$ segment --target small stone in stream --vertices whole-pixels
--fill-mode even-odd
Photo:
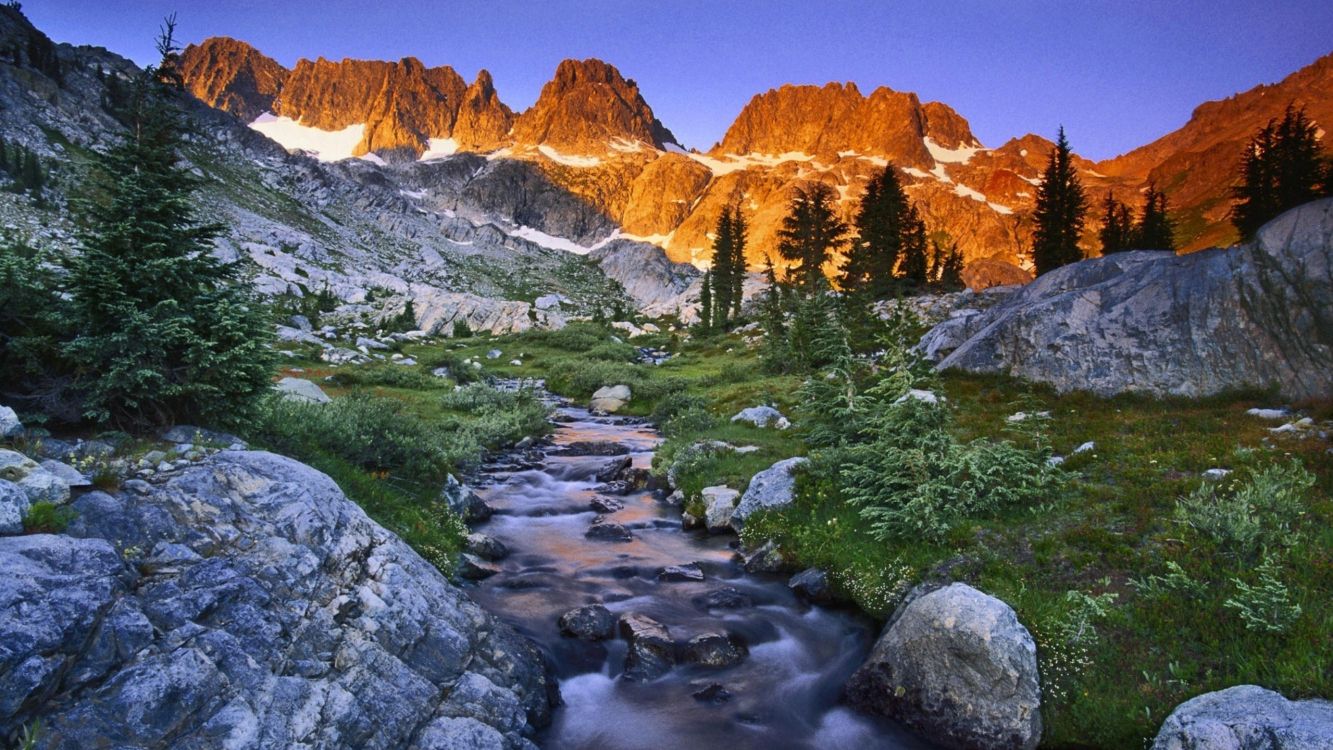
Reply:
[[[688,564],[667,566],[658,570],[657,577],[661,582],[678,582],[703,581],[705,577],[697,562]]]
[[[567,456],[620,456],[628,454],[631,450],[625,445],[612,441],[582,441],[568,444],[559,450],[556,454]]]
[[[632,467],[632,458],[627,455],[612,460],[599,470],[595,476],[596,481],[604,483],[609,483],[621,479],[623,474]]]
[[[682,527],[686,530],[698,529],[703,527],[703,520],[687,511],[682,513]]]
[[[595,511],[599,513],[614,513],[624,508],[623,503],[612,498],[600,497],[595,497],[590,502],[590,507]]]
[[[615,481],[599,485],[593,490],[602,494],[613,495],[618,495],[622,496],[627,495],[635,489],[629,482],[622,480]]]
[[[699,702],[717,705],[727,702],[733,695],[722,685],[718,683],[711,683],[705,687],[692,693],[692,697]]]
[[[466,536],[464,546],[465,551],[486,560],[501,560],[509,554],[508,548],[501,542],[493,537],[479,533],[471,533]]]
[[[753,601],[750,596],[733,587],[725,587],[711,591],[705,595],[694,600],[705,609],[741,609],[753,606]]]
[[[481,580],[501,572],[500,568],[472,554],[464,553],[460,555],[458,574],[463,578],[470,580]]]
[[[594,641],[610,639],[615,635],[617,621],[615,616],[605,607],[598,603],[577,608],[562,615],[558,621],[561,634],[587,641]]]
[[[622,525],[614,523],[598,523],[591,526],[585,533],[586,538],[600,541],[619,542],[630,542],[633,538],[632,532]]]
[[[825,604],[832,600],[832,593],[826,572],[816,568],[809,568],[793,576],[788,583],[789,588],[803,598],[815,603]]]
[[[531,436],[525,436],[515,444],[515,448],[519,450],[524,450],[529,448],[533,445],[534,441]]]
[[[703,633],[690,639],[682,651],[682,660],[688,663],[713,668],[724,668],[739,664],[748,654],[748,650],[744,645],[721,633]]]
[[[667,627],[643,614],[631,613],[620,616],[619,633],[629,643],[624,666],[623,678],[632,681],[647,681],[657,678],[669,671],[675,664],[675,647]]]

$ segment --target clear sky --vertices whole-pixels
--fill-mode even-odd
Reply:
[[[301,57],[396,59],[413,55],[429,65],[449,64],[470,80],[481,67],[491,71],[502,100],[519,111],[531,104],[562,58],[600,57],[636,80],[655,113],[685,145],[706,149],[719,139],[750,96],[785,83],[856,82],[864,94],[882,85],[948,103],[964,116],[985,146],[997,146],[1010,137],[1034,131],[1048,136],[1063,122],[1076,151],[1093,159],[1111,157],[1182,126],[1196,104],[1277,80],[1333,50],[1333,0],[1138,0],[997,0],[989,2],[714,0],[453,0],[25,0],[24,12],[54,40],[103,46],[140,62],[153,60],[152,40],[160,18],[176,10],[182,42],[223,34],[246,40],[288,67]]]

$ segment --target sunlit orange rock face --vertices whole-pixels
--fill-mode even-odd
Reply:
[[[433,138],[453,138],[455,148],[532,162],[556,183],[591,202],[628,234],[661,245],[673,260],[705,262],[716,217],[726,205],[740,206],[750,224],[749,263],[756,268],[775,254],[777,230],[796,187],[819,181],[837,190],[844,219],[851,220],[868,178],[889,164],[895,165],[936,241],[959,246],[977,284],[1016,283],[1030,267],[1031,216],[1040,176],[1054,144],[1045,137],[1028,134],[987,150],[977,141],[965,119],[947,105],[883,87],[864,95],[855,84],[786,85],[752,97],[718,144],[705,152],[683,150],[656,116],[635,83],[609,64],[596,59],[563,61],[532,107],[516,116],[501,100],[485,70],[469,85],[450,67],[427,68],[412,57],[397,62],[302,60],[290,72],[240,41],[212,39],[186,50],[183,65],[189,87],[201,100],[250,120],[265,110],[328,131],[363,123],[364,137],[356,152],[403,160],[420,156]],[[1107,191],[1137,208],[1140,192],[1151,180],[1166,191],[1178,220],[1178,245],[1190,250],[1235,239],[1227,219],[1230,189],[1243,145],[1255,130],[1295,101],[1319,123],[1333,122],[1333,56],[1328,56],[1276,84],[1200,106],[1185,127],[1128,154],[1099,163],[1075,157],[1092,209],[1083,243],[1089,255],[1097,254],[1097,205]]]

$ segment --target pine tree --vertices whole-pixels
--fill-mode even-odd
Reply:
[[[1289,104],[1281,120],[1271,120],[1254,135],[1247,145],[1241,167],[1241,184],[1233,189],[1232,221],[1244,240],[1252,238],[1259,228],[1285,211],[1316,199],[1328,192],[1315,124],[1309,120],[1303,109]]]
[[[147,427],[182,420],[207,422],[240,417],[255,397],[268,390],[273,361],[269,345],[272,333],[266,312],[250,288],[241,283],[238,266],[222,264],[211,253],[221,226],[198,223],[189,197],[199,184],[187,169],[178,166],[185,140],[185,124],[178,103],[184,95],[175,67],[174,18],[168,18],[158,43],[163,65],[147,69],[137,80],[128,116],[132,126],[121,142],[95,160],[90,198],[82,202],[81,252],[67,261],[68,287],[77,337],[65,346],[65,355],[78,364],[86,417],[124,427]]]
[[[1033,256],[1038,275],[1081,259],[1083,255],[1078,243],[1084,224],[1086,207],[1083,189],[1072,163],[1070,148],[1062,126],[1059,131],[1056,147],[1049,159],[1037,192]]]
[[[1103,255],[1124,251],[1131,248],[1132,218],[1128,206],[1114,198],[1112,192],[1108,190],[1102,205],[1103,209],[1102,228],[1099,233]]]
[[[44,182],[41,164],[36,154],[32,150],[27,150],[24,159],[21,181],[24,191],[34,196],[40,197]]]
[[[849,357],[850,351],[847,332],[842,323],[827,280],[821,275],[811,279],[807,296],[799,302],[790,327],[788,345],[792,359],[799,368],[806,370],[818,370]]]
[[[1140,219],[1131,232],[1131,242],[1134,247],[1143,249],[1175,251],[1174,224],[1168,213],[1167,196],[1163,193],[1157,190],[1151,182],[1144,192],[1144,208]]]
[[[920,290],[926,286],[929,280],[929,243],[924,224],[918,217],[915,207],[909,207],[905,221],[902,246],[901,273],[903,278],[912,289]]]
[[[747,222],[739,206],[733,209],[731,224],[731,299],[732,303],[731,320],[737,320],[741,317],[744,285],[746,274],[746,252],[748,240],[747,234],[748,230]]]
[[[904,220],[910,204],[892,165],[888,165],[870,179],[860,201],[854,223],[856,232],[840,282],[843,288],[849,290],[865,290],[874,298],[881,299],[892,295],[896,286],[894,279],[901,254],[904,236]]]
[[[700,305],[699,309],[700,321],[699,325],[705,331],[710,330],[713,326],[714,303],[713,298],[713,272],[711,268],[704,274],[700,295]]]
[[[835,196],[831,188],[821,183],[813,183],[807,186],[798,188],[778,233],[778,251],[783,258],[795,264],[798,286],[804,294],[812,293],[816,286],[816,279],[822,278],[822,267],[828,261],[830,254],[842,244],[847,227],[835,214]]]
[[[783,291],[776,275],[775,268],[771,258],[766,258],[765,272],[766,288],[760,305],[761,315],[761,324],[765,333],[761,357],[766,369],[776,372],[784,372],[789,370],[791,366]]]
[[[710,271],[711,284],[710,297],[710,319],[717,327],[725,329],[732,306],[733,244],[734,240],[732,212],[730,207],[724,207],[715,226]]]
[[[930,283],[941,289],[951,291],[963,288],[962,274],[963,262],[962,255],[958,248],[957,242],[952,242],[947,250],[937,241],[932,240],[932,263],[929,275]]]

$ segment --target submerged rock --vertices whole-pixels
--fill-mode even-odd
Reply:
[[[464,544],[465,551],[485,560],[499,560],[508,556],[509,550],[503,543],[493,537],[479,533],[470,533],[465,537]]]
[[[853,706],[897,719],[945,748],[1009,748],[1029,750],[1038,746],[1042,733],[1041,702],[1035,642],[1008,605],[965,584],[955,583],[912,598],[898,609],[866,660],[847,684],[846,694]]]
[[[728,701],[733,696],[724,686],[718,683],[711,683],[701,689],[692,693],[692,697],[699,702],[719,705]]]
[[[748,650],[744,645],[725,634],[717,633],[704,633],[691,638],[682,648],[681,659],[686,663],[713,668],[723,668],[733,666],[742,662],[748,654]]]
[[[1181,704],[1165,720],[1152,746],[1152,750],[1322,750],[1333,747],[1333,702],[1317,699],[1292,702],[1276,692],[1252,685],[1242,685],[1200,695]]]
[[[614,637],[617,625],[617,618],[604,605],[592,604],[574,609],[561,616],[558,624],[562,634],[588,641],[606,640]]]
[[[827,575],[824,571],[817,568],[809,568],[795,575],[789,579],[788,585],[799,597],[815,603],[824,604],[832,602],[832,591],[829,584]]]
[[[660,569],[657,573],[658,580],[665,582],[696,582],[704,580],[705,575],[698,563],[692,562],[687,564],[667,566]]]
[[[458,573],[462,578],[469,580],[482,580],[501,572],[500,568],[475,555],[465,552],[459,556]]]
[[[614,523],[595,523],[585,533],[586,538],[600,541],[617,542],[629,542],[633,540],[633,535],[628,528],[620,524]]]

